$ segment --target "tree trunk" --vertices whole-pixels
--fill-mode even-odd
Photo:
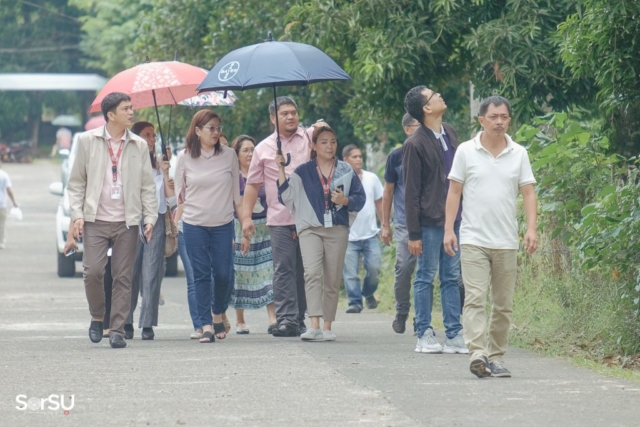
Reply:
[[[42,92],[30,92],[28,95],[29,100],[28,113],[28,119],[27,121],[28,125],[31,129],[31,147],[36,151],[38,146],[39,132],[40,125],[42,113]]]

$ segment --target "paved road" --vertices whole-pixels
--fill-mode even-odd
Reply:
[[[141,342],[137,335],[125,350],[112,350],[106,340],[94,346],[87,338],[89,316],[81,276],[62,280],[55,275],[54,225],[57,197],[48,195],[48,184],[59,177],[59,167],[44,161],[33,165],[3,165],[13,178],[15,191],[25,214],[24,222],[8,224],[7,249],[0,251],[0,426],[177,426],[277,426],[288,425],[341,426],[358,425],[385,426],[640,426],[640,384],[606,378],[563,362],[513,348],[507,357],[515,378],[478,380],[469,373],[466,356],[414,354],[414,337],[393,335],[390,316],[368,312],[358,315],[339,315],[335,330],[339,340],[333,343],[303,343],[296,338],[276,339],[266,334],[266,312],[248,312],[251,335],[235,336],[208,346],[187,339],[190,332],[184,276],[165,280],[162,287],[167,303],[161,309],[155,341]],[[52,395],[65,395],[65,405],[75,404],[67,416],[60,410],[15,408]]]

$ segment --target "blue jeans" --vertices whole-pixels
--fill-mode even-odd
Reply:
[[[187,252],[193,270],[195,294],[197,306],[197,322],[194,326],[199,329],[206,325],[212,325],[212,306],[214,315],[223,314],[228,306],[229,288],[231,284],[232,241],[234,233],[233,220],[227,224],[215,227],[196,226],[183,222],[183,231]]]
[[[432,226],[422,226],[422,253],[418,258],[418,266],[414,283],[414,298],[416,318],[416,330],[418,337],[422,337],[426,330],[430,328],[432,319],[431,314],[433,282],[437,273],[439,273],[443,320],[447,338],[454,338],[462,328],[460,321],[460,296],[458,283],[460,276],[460,254],[459,250],[454,256],[447,255],[443,247],[444,227]],[[454,230],[459,241],[459,235],[460,221],[455,221]]]
[[[362,308],[363,304],[362,299],[373,295],[377,289],[379,281],[379,274],[381,266],[381,251],[377,236],[370,237],[372,238],[356,241],[349,241],[345,257],[345,261],[343,269],[343,275],[345,287],[349,301],[349,306],[358,306]],[[364,267],[366,272],[362,288],[360,287],[359,268],[359,254],[363,254]]]
[[[184,268],[187,281],[187,290],[188,304],[190,315],[194,328],[194,330],[198,328],[197,324],[199,323],[197,312],[197,302],[196,298],[193,271],[193,269],[187,253],[186,244],[183,231],[178,233],[178,251]]]

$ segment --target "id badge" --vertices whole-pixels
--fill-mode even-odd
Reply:
[[[111,189],[111,199],[113,200],[117,200],[121,199],[121,187],[119,186],[112,186]]]
[[[333,226],[332,221],[332,215],[331,211],[328,211],[324,213],[324,226],[325,228],[329,228]]]

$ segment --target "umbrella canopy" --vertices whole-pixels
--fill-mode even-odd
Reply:
[[[231,91],[226,92],[226,98],[225,96],[225,92],[221,91],[216,91],[212,92],[205,92],[198,94],[198,95],[179,102],[179,105],[184,105],[190,107],[221,106],[232,106],[237,99],[234,93]]]
[[[104,118],[102,115],[94,116],[93,116],[85,123],[84,127],[86,131],[104,126],[106,123]]]
[[[131,96],[134,109],[138,109],[160,105],[175,105],[184,100],[198,94],[196,89],[208,72],[204,69],[177,61],[169,61],[165,62],[152,62],[144,63],[118,73],[108,81],[91,105],[90,112],[99,112],[101,108],[101,102],[106,95],[113,92],[122,92]]]
[[[81,126],[82,122],[78,117],[71,115],[60,115],[51,120],[51,124],[55,126],[67,126],[74,127]]]
[[[316,47],[310,45],[292,42],[285,42],[273,41],[272,33],[269,33],[269,41],[241,48],[228,53],[216,64],[197,88],[199,92],[221,90],[242,90],[254,88],[273,87],[274,100],[277,101],[276,86],[288,86],[305,85],[318,82],[338,80],[351,80],[350,76],[327,55]],[[276,120],[276,141],[279,153],[281,154],[281,143],[279,131],[278,120]],[[290,155],[288,152],[285,166],[290,163]],[[275,101],[276,113],[278,107]]]
[[[133,108],[137,109],[154,106],[161,140],[162,153],[167,161],[165,141],[162,130],[158,109],[158,105],[175,105],[179,102],[197,95],[196,88],[206,74],[206,70],[178,61],[168,61],[166,62],[149,62],[138,65],[117,74],[108,81],[91,105],[90,112],[97,112],[101,110],[101,103],[105,96],[113,92],[122,92],[131,96]]]
[[[198,91],[227,90],[244,90],[254,88],[277,86],[290,86],[305,85],[317,82],[337,80],[351,80],[350,76],[327,55],[316,47],[306,44],[291,42],[268,41],[235,50],[224,56],[211,70],[206,77],[198,87]]]

